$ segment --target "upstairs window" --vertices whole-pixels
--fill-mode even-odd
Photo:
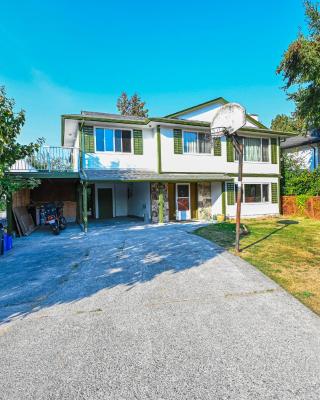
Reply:
[[[269,139],[263,138],[256,138],[240,137],[239,140],[244,146],[243,153],[243,157],[244,161],[253,162],[270,162],[270,152]],[[235,151],[235,160],[238,160],[238,155]]]
[[[117,129],[115,130],[107,128],[95,128],[95,136],[96,152],[113,152],[132,153],[132,134],[130,130],[121,130]]]
[[[183,132],[183,152],[186,153],[197,154],[195,153],[204,154],[211,154],[211,146],[210,135],[209,135],[205,133],[191,132]]]

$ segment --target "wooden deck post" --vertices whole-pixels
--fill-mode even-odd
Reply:
[[[82,209],[82,215],[84,231],[86,233],[88,229],[88,218],[87,199],[87,184],[86,182],[82,182]]]
[[[6,200],[6,209],[7,227],[7,233],[11,235],[13,231],[13,203],[12,194],[9,194]]]

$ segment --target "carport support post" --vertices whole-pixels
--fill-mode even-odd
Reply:
[[[83,208],[82,213],[84,232],[86,233],[88,229],[88,220],[87,201],[87,184],[86,182],[82,182],[82,206]]]
[[[7,228],[7,233],[11,235],[13,231],[13,208],[12,194],[8,194],[6,201],[6,210]]]

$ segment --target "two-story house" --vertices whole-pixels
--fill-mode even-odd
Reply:
[[[103,219],[121,216],[137,216],[153,222],[163,222],[196,219],[210,219],[215,214],[223,214],[229,217],[234,217],[236,212],[235,199],[238,165],[232,142],[224,137],[215,139],[213,145],[208,141],[213,110],[228,102],[221,97],[160,118],[151,117],[147,118],[84,111],[79,114],[62,115],[62,152],[56,161],[52,155],[50,162],[39,162],[37,154],[33,160],[24,160],[24,164],[15,165],[12,172],[16,174],[27,174],[40,177],[48,192],[55,193],[55,185],[59,183],[61,197],[71,187],[77,210],[77,220],[87,227],[87,217]],[[275,215],[279,213],[279,180],[280,176],[279,153],[280,137],[289,137],[290,133],[272,131],[262,124],[255,115],[247,115],[247,123],[238,133],[244,145],[244,151],[242,215],[248,217],[268,215]],[[35,189],[36,198],[30,197],[33,201],[46,199],[40,188]],[[48,185],[48,179],[51,183],[51,191]]]

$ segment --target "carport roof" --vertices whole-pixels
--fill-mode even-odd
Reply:
[[[191,181],[222,181],[231,180],[229,175],[221,173],[183,173],[162,173],[160,174],[151,170],[113,169],[102,169],[98,170],[90,169],[84,169],[80,174],[81,179],[85,181],[106,181],[123,182],[146,181],[190,182]]]

